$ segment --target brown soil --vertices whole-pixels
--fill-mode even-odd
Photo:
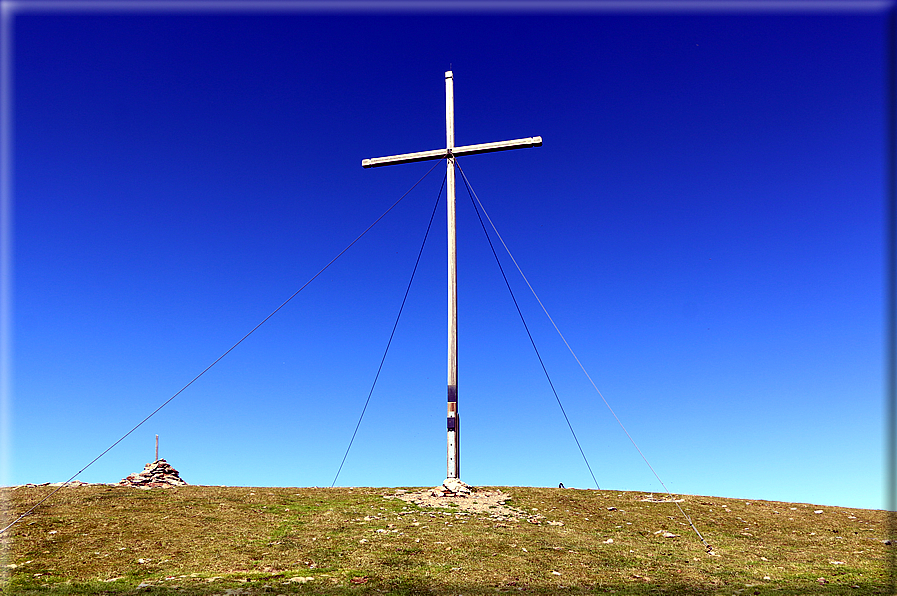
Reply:
[[[445,508],[457,511],[479,514],[487,514],[491,517],[498,519],[525,518],[535,522],[544,518],[544,516],[524,511],[513,507],[506,503],[512,499],[511,495],[497,489],[478,489],[470,486],[471,494],[467,495],[437,496],[436,489],[426,489],[414,492],[409,492],[400,489],[391,494],[383,495],[387,499],[400,499],[406,502],[422,507]]]

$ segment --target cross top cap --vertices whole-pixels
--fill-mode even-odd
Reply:
[[[446,71],[445,73],[445,77],[446,79],[453,78],[453,72],[451,71]]]

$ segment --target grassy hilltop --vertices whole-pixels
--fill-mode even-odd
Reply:
[[[372,488],[268,488],[191,486],[145,490],[104,484],[65,488],[1,538],[6,554],[0,588],[4,594],[76,593],[81,594],[295,594],[582,594],[886,594],[886,558],[885,531],[885,511],[684,495],[681,505],[714,549],[709,554],[673,502],[653,502],[646,493],[634,492],[515,487],[503,488],[513,515],[465,512],[461,507],[431,508],[387,497],[397,490]],[[8,519],[23,512],[53,489],[46,486],[1,489]]]

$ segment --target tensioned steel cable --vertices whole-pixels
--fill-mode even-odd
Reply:
[[[489,245],[513,302],[526,332],[534,349],[535,353],[549,384],[559,406],[564,418],[597,488],[601,489],[587,458],[563,406],[542,358],[529,329],[497,254],[494,246],[476,204],[473,199],[472,191],[466,178],[462,176],[470,198]]]
[[[439,162],[437,161],[431,168],[372,223],[341,251],[297,290],[253,328],[173,395],[80,470],[7,526],[0,530],[0,534],[6,531],[30,514],[39,506],[59,491],[141,426],[184,391],[238,346],[272,317],[327,269],[378,223],[433,171]]]
[[[341,463],[332,483],[330,488],[334,487],[343,466],[359,429],[364,415],[368,406],[377,383],[406,302],[417,269],[425,246],[446,180],[445,177],[436,200],[414,267],[394,324],[391,332],[382,358],[367,398]]]
[[[579,359],[538,296],[498,231],[476,194],[470,186],[465,174],[456,160],[456,165],[477,203],[501,242],[507,253],[548,319],[587,378],[614,418],[658,481],[697,535],[708,551],[712,551],[712,547],[706,541],[694,524],[691,518],[680,506],[632,437],[601,392]]]

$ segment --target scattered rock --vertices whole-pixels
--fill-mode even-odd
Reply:
[[[160,487],[165,488],[175,486],[182,486],[187,484],[184,480],[180,478],[179,472],[175,469],[162,458],[154,462],[147,463],[143,471],[139,473],[132,474],[120,481],[119,484],[138,488],[153,488]]]
[[[73,480],[68,482],[62,482],[50,483],[49,486],[58,487],[56,486],[74,487],[89,486],[91,483],[84,482],[77,480]]]
[[[486,514],[491,519],[500,522],[527,515],[526,513],[506,505],[506,502],[511,496],[499,490],[479,490],[468,486],[469,493],[444,493],[445,487],[440,487],[412,492],[406,492],[383,495],[385,499],[399,499],[419,507],[451,508],[456,513],[469,513]]]
[[[814,514],[822,514],[823,512],[823,510],[814,510]]]
[[[822,577],[821,577],[817,579],[817,583],[821,584],[819,585],[824,585],[828,583],[828,582],[829,581]]]
[[[47,482],[36,484],[32,483],[28,483],[11,487],[13,491],[20,488],[28,488],[48,486],[51,487],[73,487],[90,486],[91,483],[84,482],[77,480],[73,480],[68,482],[52,482],[54,483]]]
[[[684,499],[675,499],[670,497],[666,497],[662,496],[656,497],[652,494],[640,499],[640,501],[644,502],[667,503],[677,503],[684,502]]]
[[[292,583],[301,583],[303,584],[314,580],[314,577],[310,576],[302,577],[299,576],[291,578],[288,581]]]

